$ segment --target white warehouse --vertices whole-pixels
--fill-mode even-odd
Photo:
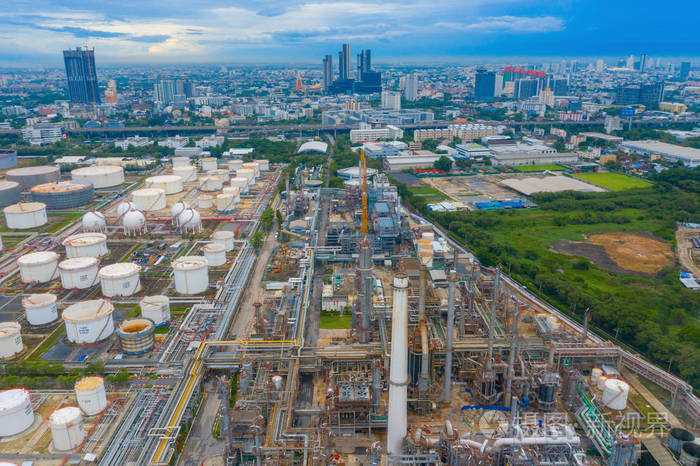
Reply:
[[[700,166],[700,149],[692,148],[650,140],[641,140],[639,141],[626,141],[619,144],[620,148],[627,152],[633,152],[646,155],[657,154],[664,160],[674,163],[679,161],[687,167],[692,168]]]

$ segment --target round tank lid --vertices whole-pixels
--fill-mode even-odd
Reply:
[[[19,405],[23,404],[29,399],[30,395],[28,390],[20,388],[13,388],[15,389],[10,389],[0,392],[0,412],[4,410],[9,410],[15,408]]]
[[[177,259],[172,262],[173,268],[177,270],[192,270],[202,268],[208,266],[208,261],[205,257],[201,256],[185,256]]]
[[[124,263],[117,263],[108,265],[100,269],[99,274],[100,278],[121,278],[133,275],[134,274],[138,274],[141,269],[140,265],[130,262],[126,262]]]
[[[96,319],[111,314],[114,308],[110,302],[104,299],[99,299],[80,302],[67,307],[63,312],[62,317],[64,320],[75,321],[82,321]]]
[[[225,230],[218,230],[220,231],[215,231],[212,235],[213,240],[214,239],[229,239],[234,237],[234,235],[233,231]]]
[[[107,241],[107,235],[97,232],[88,232],[86,233],[81,233],[73,235],[65,239],[62,243],[63,246],[82,246],[91,245]]]
[[[64,270],[78,270],[94,266],[98,264],[98,259],[94,257],[76,257],[67,259],[59,263],[58,268]]]
[[[42,175],[50,173],[54,173],[59,172],[59,168],[55,166],[49,165],[43,165],[45,166],[26,167],[18,168],[10,170],[6,172],[6,176],[29,176]]]
[[[31,192],[44,194],[55,193],[59,194],[64,193],[79,191],[87,189],[91,186],[90,184],[78,183],[67,181],[62,182],[52,183],[46,183],[37,185],[31,188]]]
[[[46,209],[46,204],[39,202],[21,202],[5,207],[4,210],[5,213],[17,213],[34,212]]]
[[[36,265],[47,264],[58,260],[58,254],[52,251],[39,251],[37,252],[29,253],[24,255],[17,259],[18,264],[23,265]]]
[[[623,391],[629,389],[629,385],[624,381],[619,379],[608,378],[605,383],[605,387],[610,389],[615,390]]]
[[[0,337],[2,337],[10,335],[14,335],[20,332],[22,326],[16,322],[0,322]]]
[[[0,191],[12,189],[16,189],[19,187],[19,183],[14,181],[10,181],[4,180],[0,182]]]
[[[81,411],[78,407],[72,406],[67,406],[69,407],[60,408],[56,410],[50,415],[49,420],[50,423],[58,425],[68,424],[69,423],[74,422],[82,417]]]
[[[71,171],[71,175],[75,175],[90,176],[110,174],[118,173],[123,172],[123,168],[121,166],[111,165],[98,165],[93,166],[78,168]]]
[[[175,182],[182,181],[182,177],[175,175],[159,175],[157,176],[150,177],[145,180],[145,183],[171,183]]]
[[[48,293],[42,293],[38,294],[34,294],[22,297],[22,304],[25,309],[28,308],[42,307],[56,302],[57,300],[56,295]]]
[[[82,391],[88,391],[93,390],[99,387],[104,385],[104,381],[103,378],[95,376],[88,376],[82,378],[76,382],[75,386],[75,390]]]
[[[161,295],[153,295],[151,296],[147,296],[141,299],[140,303],[148,305],[160,305],[165,303],[169,303],[169,299],[167,296]]]
[[[225,252],[226,250],[226,246],[220,243],[209,243],[204,245],[202,249],[206,252],[210,253]]]
[[[157,196],[164,195],[165,193],[164,189],[158,188],[142,188],[135,191],[133,191],[132,195],[135,199],[135,197],[148,196]]]
[[[127,334],[133,334],[138,333],[153,327],[153,323],[150,319],[142,318],[136,318],[134,319],[126,320],[122,322],[119,328],[120,332]]]

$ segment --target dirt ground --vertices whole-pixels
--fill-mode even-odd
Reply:
[[[679,260],[683,267],[687,269],[696,276],[700,277],[700,268],[697,264],[693,255],[693,247],[690,239],[700,236],[700,230],[683,227],[679,227],[676,232],[676,240]]]

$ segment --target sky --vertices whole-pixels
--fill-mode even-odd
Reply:
[[[696,0],[676,0],[662,5],[654,0],[392,0],[370,2],[351,0],[227,0],[7,0],[0,11],[0,64],[7,66],[39,65],[56,67],[62,63],[61,50],[86,44],[95,47],[97,64],[198,63],[316,63],[325,53],[336,56],[342,42],[351,42],[354,54],[362,48],[372,48],[374,62],[399,63],[464,60],[479,57],[615,57],[646,53],[651,57],[693,57],[700,54],[700,38],[695,25],[700,17],[700,3]]]

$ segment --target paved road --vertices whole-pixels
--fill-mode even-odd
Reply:
[[[212,382],[207,382],[204,387],[205,395],[199,410],[183,452],[178,460],[177,465],[184,466],[189,466],[200,465],[207,458],[224,453],[225,446],[223,441],[213,438],[212,431],[213,427],[220,405],[220,401],[216,391],[216,385]]]

